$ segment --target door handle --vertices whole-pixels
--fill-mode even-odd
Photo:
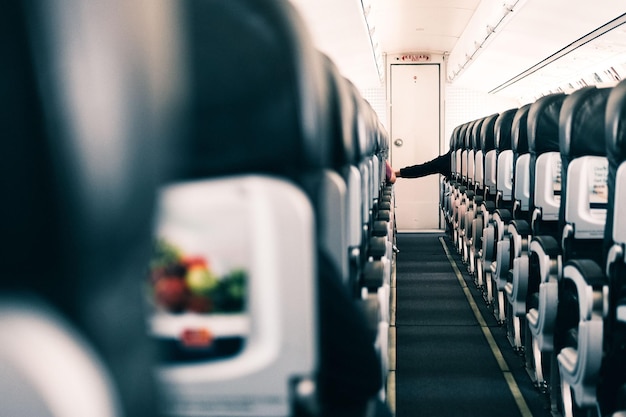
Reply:
[[[399,138],[394,140],[394,145],[398,147],[404,146],[403,145],[403,140]]]

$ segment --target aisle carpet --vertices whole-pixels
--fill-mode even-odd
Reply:
[[[521,416],[520,411],[480,327],[474,315],[442,246],[440,239],[445,234],[430,233],[426,234],[399,234],[397,238],[396,279],[397,294],[396,323],[396,417],[424,416],[458,417],[486,417]],[[506,340],[505,330],[497,325],[495,319],[488,311],[470,276],[464,271],[463,276],[469,287],[504,355],[534,417],[548,417],[546,398],[532,387],[530,379],[523,369],[523,361],[512,349]],[[466,269],[450,244],[449,249],[461,272]]]

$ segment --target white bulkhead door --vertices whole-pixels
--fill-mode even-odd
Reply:
[[[440,64],[390,64],[390,103],[391,163],[395,170],[408,166],[422,163],[439,156],[440,142],[441,110],[440,99]],[[400,179],[395,183],[396,203],[396,221],[398,231],[415,231],[440,228],[439,193],[440,175],[431,175],[426,177],[415,179]]]

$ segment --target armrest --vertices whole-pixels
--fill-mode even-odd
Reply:
[[[372,236],[378,237],[382,237],[387,236],[388,230],[388,221],[382,220],[377,220],[373,222],[372,231]]]
[[[624,262],[624,248],[618,244],[614,244],[610,249],[607,256],[607,260],[605,272],[606,276],[611,276],[611,268],[614,263],[619,262]]]
[[[361,280],[361,287],[364,287],[368,289],[368,291],[375,291],[383,285],[384,277],[384,265],[382,261],[372,261],[370,262],[366,262],[363,269]]]
[[[507,277],[510,266],[510,241],[507,239],[497,242],[496,249],[496,259],[495,263],[496,267],[495,272],[497,287],[498,291],[503,291],[508,281]]]
[[[581,407],[596,406],[596,386],[599,379],[599,375],[602,358],[603,328],[603,317],[608,309],[608,287],[606,278],[601,269],[595,262],[588,260],[575,260],[567,263],[563,270],[564,291],[574,291],[573,299],[577,299],[578,303],[577,346],[568,346],[562,349],[557,358],[562,379],[571,386],[577,405]],[[566,315],[568,311],[564,311],[562,315]],[[569,329],[563,329],[566,333]]]
[[[368,251],[368,255],[376,259],[383,257],[386,253],[386,237],[371,237],[369,240]]]
[[[535,254],[538,260],[538,265],[540,273],[540,282],[548,282],[551,276],[558,280],[561,270],[560,260],[561,250],[557,241],[552,236],[537,236],[532,239],[530,246],[529,252]]]
[[[483,228],[483,233],[481,238],[482,242],[482,259],[490,264],[493,259],[494,261],[495,243],[495,232],[494,228],[492,224],[488,224]]]
[[[509,222],[508,231],[511,238],[511,246],[510,250],[514,257],[518,257],[527,252],[530,242],[532,235],[531,231],[526,222],[522,221],[515,221],[515,220],[510,223]]]
[[[496,208],[495,204],[493,201],[487,200],[483,200],[482,204],[483,210],[489,212],[489,213],[493,213]]]
[[[532,230],[529,224],[524,220],[511,220],[509,224],[509,230],[510,232],[512,227],[518,234],[527,236],[532,234]]]
[[[502,222],[506,223],[510,222],[513,218],[513,217],[510,211],[505,209],[498,209],[493,213],[496,215],[502,220]]]
[[[522,256],[516,257],[513,261],[511,281],[512,286],[510,294],[507,291],[507,296],[512,308],[512,313],[517,317],[523,317],[526,313],[526,301],[529,283],[529,257],[524,253]]]
[[[492,218],[495,230],[495,237],[496,241],[503,240],[506,230],[508,234],[507,228],[508,224],[512,218],[508,210],[501,210],[499,209],[494,212]]]
[[[377,220],[388,221],[390,221],[391,216],[390,215],[390,210],[379,210],[377,216]]]
[[[529,328],[540,352],[552,352],[554,344],[554,330],[556,321],[558,300],[558,280],[562,269],[561,264],[560,249],[556,240],[550,236],[536,236],[531,242],[529,252],[536,263],[533,272],[538,269],[539,283],[533,280],[537,292],[531,295],[531,299],[536,300],[536,304],[531,306],[526,316]]]
[[[574,282],[579,290],[585,285],[594,288],[600,287],[608,285],[608,280],[599,266],[593,261],[586,259],[576,259],[566,263],[564,267],[564,278],[568,278]],[[594,308],[590,299],[580,304],[585,306],[585,312],[581,311],[581,317],[583,317],[583,313],[589,318],[592,313],[591,309]],[[580,273],[580,277],[573,272],[574,269]],[[569,276],[565,276],[565,272],[570,271]],[[584,282],[580,280],[584,278]]]

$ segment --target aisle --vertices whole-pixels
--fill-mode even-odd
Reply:
[[[399,234],[397,238],[398,253],[396,260],[396,356],[395,391],[396,417],[427,416],[500,417],[505,416],[548,417],[545,400],[532,386],[530,379],[524,370],[522,358],[515,354],[506,340],[504,329],[499,327],[487,308],[469,275],[465,272],[460,275],[480,312],[478,319],[471,307],[443,245],[443,233]],[[466,270],[450,244],[449,252],[459,271]],[[490,333],[499,348],[493,350],[486,341]],[[504,361],[499,363],[496,359],[499,351]]]

